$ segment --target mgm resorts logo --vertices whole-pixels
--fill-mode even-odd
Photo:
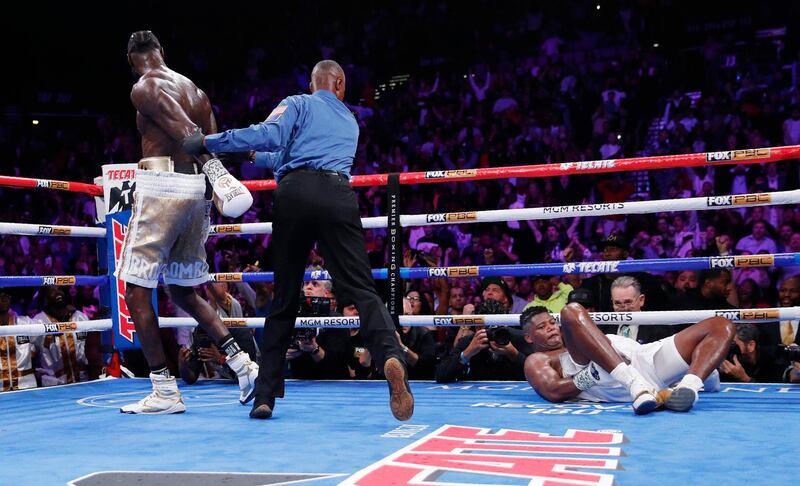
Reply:
[[[463,325],[466,326],[485,325],[485,320],[483,317],[469,316],[448,316],[444,317],[433,317],[433,326],[459,326]]]
[[[59,333],[63,332],[76,331],[78,326],[76,322],[58,322],[56,323],[44,323],[45,332],[50,333]]]
[[[42,286],[55,286],[70,285],[74,285],[76,281],[76,276],[43,276],[42,279]]]
[[[777,320],[780,316],[780,309],[772,308],[770,309],[746,309],[740,310],[718,311],[715,312],[715,316],[723,317],[732,321],[770,320]]]
[[[477,266],[461,266],[459,267],[434,267],[428,268],[428,277],[474,277],[479,275],[479,270]]]
[[[724,257],[710,257],[710,268],[714,269],[714,268],[755,267],[770,267],[774,265],[775,258],[774,255],[764,254],[759,254],[755,255],[747,255]]]
[[[429,223],[446,223],[451,222],[455,223],[471,221],[475,221],[477,218],[476,212],[472,211],[470,212],[440,213],[441,214],[426,214],[426,221]]]

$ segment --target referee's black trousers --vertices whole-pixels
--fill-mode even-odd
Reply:
[[[274,193],[273,202],[273,228],[271,245],[275,272],[272,311],[265,324],[261,352],[261,363],[257,384],[256,403],[263,403],[270,397],[283,397],[285,356],[293,336],[306,263],[313,244],[317,242],[326,267],[334,280],[336,297],[354,303],[360,314],[361,333],[376,365],[381,369],[386,359],[396,357],[405,362],[400,346],[396,338],[394,322],[376,291],[366,251],[357,198],[346,178],[333,172],[300,169],[293,171],[283,177]]]

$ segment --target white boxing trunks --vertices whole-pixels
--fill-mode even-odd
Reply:
[[[137,169],[135,175],[136,186],[132,212],[116,273],[117,277],[123,281],[154,289],[158,284],[158,275],[163,274],[165,283],[183,286],[194,286],[208,281],[208,265],[206,261],[205,243],[208,236],[210,207],[211,202],[205,199],[206,179],[204,174],[186,174],[154,170]]]
[[[663,389],[680,380],[688,371],[689,367],[676,348],[673,335],[652,343],[640,344],[632,339],[616,335],[606,334],[612,345],[622,358],[632,366],[657,390]],[[596,366],[600,376],[598,384],[578,395],[578,399],[601,402],[630,402],[631,398],[629,390],[600,367]],[[562,374],[565,378],[573,376],[589,364],[577,364],[566,351],[559,356],[562,368]]]

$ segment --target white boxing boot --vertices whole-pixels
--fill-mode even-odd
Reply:
[[[175,377],[165,377],[164,375],[151,373],[150,377],[152,384],[153,392],[143,399],[138,402],[124,406],[120,408],[120,413],[137,414],[166,414],[181,413],[185,412],[186,408],[177,385]]]

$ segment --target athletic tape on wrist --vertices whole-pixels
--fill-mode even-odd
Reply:
[[[579,390],[584,391],[589,389],[597,384],[597,383],[591,375],[588,365],[573,376],[573,383]]]
[[[203,165],[202,170],[212,184],[219,178],[229,173],[227,169],[223,166],[220,160],[216,158],[212,158]]]

